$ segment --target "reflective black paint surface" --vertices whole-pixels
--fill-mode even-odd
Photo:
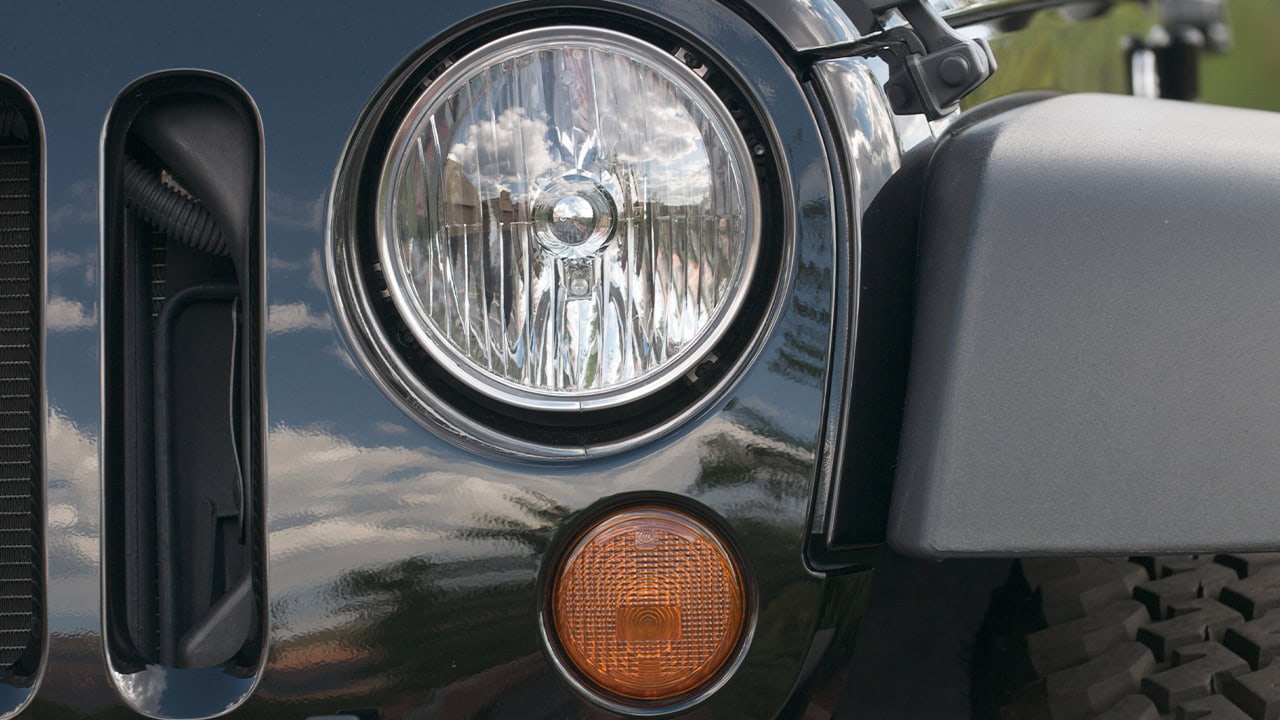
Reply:
[[[719,5],[672,0],[636,2],[668,23],[704,34],[749,81],[749,90],[773,115],[777,145],[789,162],[795,252],[782,269],[790,287],[767,342],[739,383],[707,412],[663,439],[610,458],[550,467],[496,461],[468,453],[428,432],[386,397],[352,355],[334,322],[323,261],[325,200],[348,132],[377,86],[438,32],[505,4],[391,0],[371,9],[336,3],[221,3],[180,9],[158,2],[126,6],[53,2],[7,7],[8,32],[0,43],[0,71],[26,85],[40,106],[48,137],[48,444],[49,660],[30,718],[135,717],[133,707],[210,716],[224,709],[197,681],[178,706],[160,707],[157,687],[127,686],[128,705],[109,680],[100,635],[98,413],[98,148],[102,123],[117,93],[139,77],[165,68],[194,67],[222,73],[243,85],[259,106],[265,132],[269,320],[267,341],[270,658],[255,692],[234,717],[297,717],[377,706],[387,718],[598,717],[603,713],[575,696],[547,663],[537,639],[535,578],[557,527],[574,513],[612,493],[649,489],[688,494],[727,518],[760,585],[760,614],[753,646],[735,679],[693,717],[768,717],[782,707],[806,664],[827,648],[847,650],[870,577],[865,573],[824,580],[804,570],[803,545],[811,526],[811,496],[830,470],[819,450],[837,445],[824,425],[840,415],[826,400],[831,373],[844,373],[830,358],[833,342],[846,349],[850,340],[831,326],[851,316],[854,298],[835,289],[854,263],[836,252],[838,206],[855,219],[868,204],[878,169],[897,167],[871,147],[859,178],[867,192],[840,199],[810,105],[795,79],[752,28]],[[1057,86],[1120,90],[1120,50],[1105,49],[1040,65]],[[851,108],[866,137],[882,137],[884,118],[862,106]],[[1016,42],[994,43],[1006,72],[1020,63]],[[898,123],[903,148],[921,127]],[[1035,86],[1026,78],[991,92]],[[782,17],[786,6],[775,1],[766,16]],[[998,27],[982,25],[969,32],[996,34]]]
[[[760,615],[755,640],[734,680],[694,716],[762,717],[781,709],[799,675],[827,598],[845,598],[803,568],[802,547],[818,467],[815,458],[824,411],[835,261],[831,169],[812,114],[796,80],[751,27],[717,5],[661,0],[643,5],[669,22],[700,31],[740,69],[760,103],[769,108],[791,175],[795,254],[781,269],[792,292],[759,356],[732,391],[708,412],[660,441],[615,457],[556,467],[518,465],[470,455],[423,429],[388,400],[353,358],[332,319],[323,268],[324,201],[349,128],[378,84],[432,35],[497,3],[385,2],[374,11],[337,4],[213,4],[179,11],[160,3],[124,8],[53,3],[11,8],[3,50],[0,68],[29,87],[48,126],[50,660],[30,716],[42,718],[132,716],[108,678],[99,631],[98,306],[98,146],[102,120],[119,90],[146,73],[179,66],[213,70],[240,82],[259,105],[265,131],[269,316],[267,342],[270,658],[255,692],[235,716],[294,717],[379,706],[387,717],[598,717],[559,679],[540,650],[537,637],[535,577],[554,531],[572,513],[612,493],[650,489],[691,495],[727,518],[759,583]],[[225,709],[194,680],[180,697],[155,685],[124,685],[129,705],[155,713],[210,715]]]

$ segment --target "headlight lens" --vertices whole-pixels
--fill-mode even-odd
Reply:
[[[647,393],[688,371],[720,338],[744,299],[758,250],[759,196],[746,143],[725,106],[691,69],[658,48],[620,33],[592,28],[558,26],[516,34],[466,55],[433,81],[414,104],[393,139],[379,185],[377,220],[382,265],[390,294],[415,337],[439,363],[472,388],[503,402],[536,409],[569,410],[617,405]]]

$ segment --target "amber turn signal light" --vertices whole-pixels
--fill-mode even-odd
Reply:
[[[632,505],[598,519],[573,540],[549,581],[549,638],[566,666],[593,692],[626,706],[677,703],[712,687],[739,653],[747,629],[749,613],[748,588],[738,559],[716,532],[695,517],[670,507]]]

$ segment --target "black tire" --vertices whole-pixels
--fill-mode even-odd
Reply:
[[[1161,718],[1209,720],[1277,720],[1280,712],[1280,638],[1280,594],[1280,553],[1239,555],[1021,560],[1007,589],[995,596],[979,635],[973,670],[974,717],[992,720],[1157,720]],[[1040,614],[1011,619],[1010,607],[1028,596]]]

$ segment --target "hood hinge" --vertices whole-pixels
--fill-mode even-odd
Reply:
[[[838,0],[851,18],[864,20],[859,26],[872,23],[884,27],[895,9],[907,23],[889,28],[873,36],[850,44],[845,49],[867,50],[877,46],[890,52],[893,67],[885,91],[894,112],[900,115],[923,114],[932,121],[953,113],[960,101],[987,80],[996,70],[997,64],[990,47],[984,39],[968,39],[952,29],[928,0]],[[829,57],[843,48],[833,46],[824,50],[823,56]]]

